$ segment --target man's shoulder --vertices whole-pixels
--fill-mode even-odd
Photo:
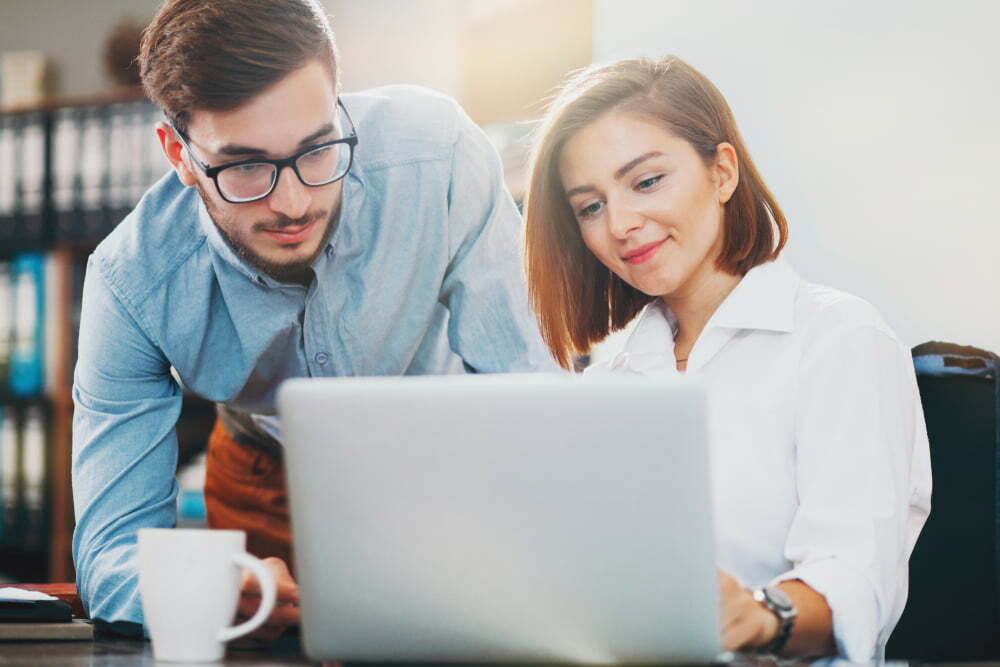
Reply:
[[[205,238],[199,219],[199,196],[195,189],[183,186],[171,170],[145,193],[138,204],[97,247],[91,259],[100,269],[105,279],[113,289],[139,302],[158,287],[204,244]]]
[[[374,170],[389,166],[450,157],[459,133],[471,122],[456,101],[447,95],[423,87],[410,85],[391,85],[343,95],[342,99],[356,127],[359,140],[356,156],[365,170]]]

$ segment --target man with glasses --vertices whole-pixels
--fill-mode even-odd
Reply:
[[[290,559],[280,426],[275,415],[275,391],[288,377],[554,370],[527,304],[520,259],[520,223],[490,143],[451,100],[417,88],[397,86],[341,97],[333,36],[323,12],[313,0],[166,0],[144,35],[140,58],[144,87],[167,117],[155,130],[172,169],[91,256],[85,283],[74,390],[73,485],[77,525],[73,542],[79,592],[92,617],[124,627],[142,623],[136,568],[136,532],[140,528],[175,524],[177,442],[174,429],[184,389],[217,402],[219,418],[210,440],[205,487],[209,526],[247,530],[249,550],[267,559],[279,578],[279,604],[260,636],[273,636],[298,619],[297,588],[286,566]],[[251,614],[258,603],[248,582],[239,610]]]

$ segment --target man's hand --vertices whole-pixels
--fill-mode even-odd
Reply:
[[[275,557],[263,558],[263,562],[275,579],[277,591],[275,606],[271,614],[263,625],[248,636],[252,638],[262,640],[273,640],[280,636],[288,626],[298,624],[300,619],[299,600],[299,587],[292,577],[286,564],[282,559]],[[241,594],[237,610],[237,621],[241,622],[249,618],[257,611],[261,599],[259,582],[248,570],[244,570],[242,575]]]
[[[776,638],[779,628],[779,622],[775,614],[753,599],[751,592],[743,587],[730,575],[718,569],[720,598],[722,639],[724,650],[729,651],[747,650],[766,645]]]

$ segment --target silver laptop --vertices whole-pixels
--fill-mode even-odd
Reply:
[[[282,385],[278,398],[285,447],[296,569],[301,591],[303,641],[306,653],[315,660],[368,661],[646,663],[713,661],[720,654],[704,394],[699,385],[683,380],[536,375],[296,379]]]

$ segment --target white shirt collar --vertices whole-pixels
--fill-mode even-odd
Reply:
[[[753,268],[746,274],[709,319],[688,361],[688,369],[693,370],[707,362],[738,330],[748,329],[788,332],[794,331],[794,309],[796,296],[801,280],[792,267],[781,257]],[[673,346],[677,325],[676,317],[661,299],[657,299],[648,305],[639,316],[639,320],[620,352],[611,362],[611,368],[627,368],[636,372],[649,372],[674,369]]]
[[[756,266],[747,273],[714,313],[705,329],[710,326],[737,329],[750,329],[789,332],[794,331],[794,309],[796,296],[801,280],[795,270],[781,257],[772,261]]]

